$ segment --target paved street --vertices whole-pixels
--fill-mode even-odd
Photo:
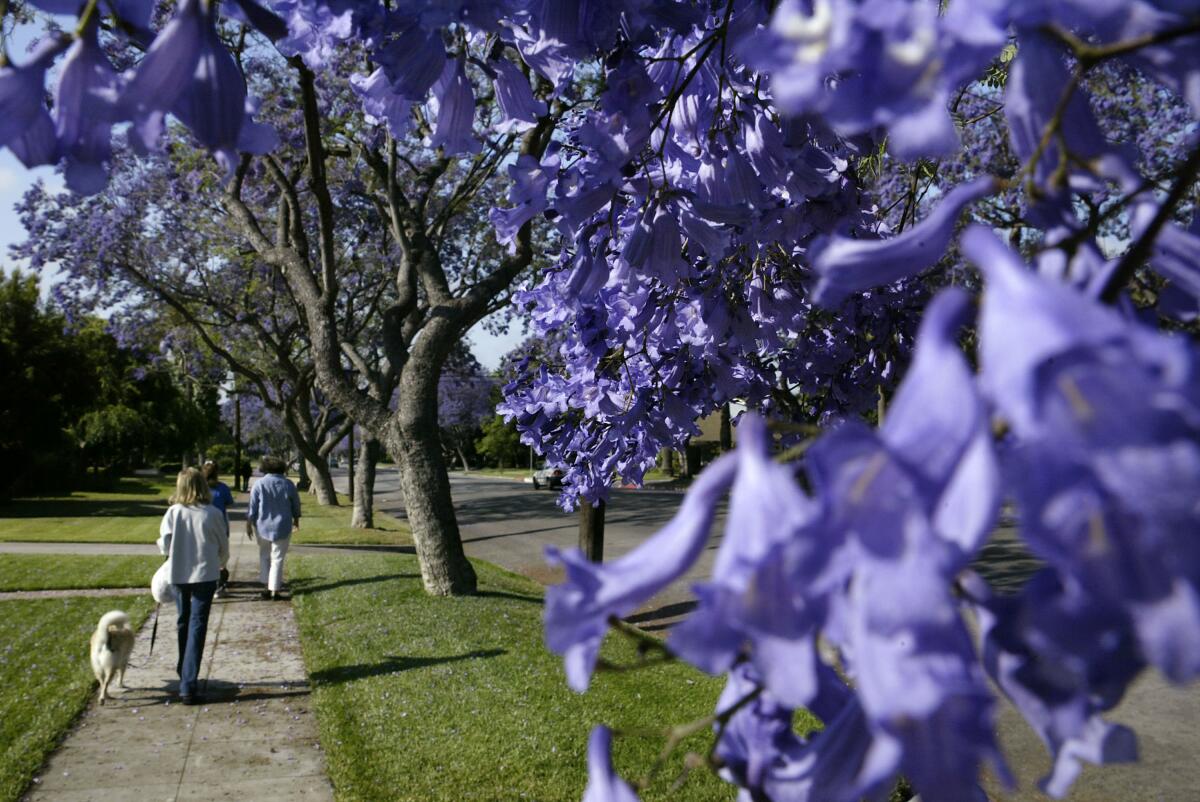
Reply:
[[[556,581],[559,574],[547,567],[543,554],[547,544],[567,548],[578,545],[578,514],[564,512],[556,506],[557,491],[532,489],[532,485],[513,480],[452,472],[451,483],[460,529],[468,556],[487,560],[547,584]],[[604,555],[609,560],[628,552],[649,537],[671,518],[683,496],[676,491],[615,490],[606,512]],[[717,535],[694,567],[632,618],[649,630],[664,628],[690,608],[691,584],[708,576],[723,527],[723,514],[716,524]],[[376,482],[376,507],[403,518],[404,508],[396,471],[381,465]],[[346,470],[335,471],[335,480],[340,491],[346,490]]]

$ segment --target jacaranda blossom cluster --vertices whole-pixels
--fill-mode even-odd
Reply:
[[[60,163],[73,190],[92,192],[104,183],[113,125],[128,125],[135,147],[154,148],[170,115],[226,166],[271,149],[275,137],[255,121],[242,66],[225,45],[232,20],[254,27],[281,54],[314,73],[359,65],[350,85],[379,136],[419,136],[442,156],[471,158],[487,139],[534,131],[552,114],[557,126],[540,148],[498,166],[511,178],[506,201],[490,213],[499,243],[513,247],[528,220],[554,227],[554,262],[517,296],[551,357],[522,360],[501,408],[534,447],[568,469],[564,507],[604,499],[614,478],[639,481],[662,447],[682,448],[702,417],[733,401],[745,403],[737,452],[721,456],[694,482],[674,520],[632,553],[599,565],[575,551],[549,553],[567,580],[547,593],[546,644],[563,656],[572,688],[589,686],[607,629],[687,571],[706,547],[721,498],[729,497],[726,532],[695,612],[666,639],[671,654],[728,681],[715,710],[713,765],[748,800],[844,802],[884,795],[903,774],[928,802],[978,800],[981,767],[1010,776],[995,738],[996,687],[1030,723],[1054,759],[1041,788],[1062,797],[1082,765],[1135,759],[1136,734],[1103,719],[1143,669],[1183,684],[1200,672],[1200,410],[1194,323],[1200,313],[1200,242],[1193,200],[1200,166],[1200,0],[407,0],[181,1],[157,30],[148,0],[87,3],[74,35],[48,35],[29,56],[0,65],[0,141],[27,164]],[[1014,593],[995,590],[970,567],[1007,506],[1041,569]],[[589,743],[587,802],[631,802],[638,791],[612,771],[610,730],[597,727]],[[797,461],[780,462],[770,422],[820,427]],[[1137,86],[1163,102],[1152,137],[1118,115]],[[146,52],[118,71],[106,53],[121,36]],[[822,719],[823,730],[803,738],[791,726],[799,707]],[[77,12],[75,0],[29,0],[55,15]]]

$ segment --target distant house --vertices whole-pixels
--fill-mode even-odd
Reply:
[[[700,434],[695,436],[690,441],[695,444],[710,443],[720,443],[720,425],[721,415],[719,411],[711,414],[699,420]],[[731,430],[732,442],[735,447],[737,442],[737,427],[732,425]],[[732,415],[736,416],[737,410],[732,410]]]

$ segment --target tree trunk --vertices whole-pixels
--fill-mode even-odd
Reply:
[[[426,593],[439,596],[475,594],[477,580],[475,571],[465,556],[452,502],[449,480],[443,459],[436,415],[436,403],[423,403],[416,393],[401,392],[396,425],[387,440],[387,446],[399,469],[407,517],[411,527]]]
[[[722,453],[732,450],[733,444],[730,406],[728,402],[721,406],[720,413],[719,446]]]
[[[468,460],[460,443],[457,447],[456,450],[462,465],[463,471],[468,473],[471,469]]]
[[[298,461],[298,474],[297,489],[301,491],[307,491],[311,486],[311,481],[308,470],[308,461],[301,455]]]
[[[358,463],[354,478],[353,512],[351,525],[353,528],[368,529],[374,527],[373,516],[373,490],[376,472],[376,466],[380,456],[381,444],[377,439],[365,437],[359,447]]]
[[[327,460],[319,460],[308,464],[312,482],[311,492],[315,493],[319,506],[338,506],[338,501],[330,469]]]

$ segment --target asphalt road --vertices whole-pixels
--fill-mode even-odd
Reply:
[[[561,580],[561,570],[548,567],[543,554],[547,544],[567,549],[578,545],[578,513],[564,513],[557,505],[558,491],[536,490],[521,481],[455,472],[450,475],[451,489],[463,542],[469,557],[487,560],[548,585]],[[681,492],[647,490],[614,490],[606,511],[604,557],[608,561],[632,550],[669,521],[682,499]],[[693,568],[630,618],[644,628],[654,630],[668,626],[692,608],[691,585],[709,575],[724,525],[723,508],[714,527],[714,536]],[[396,470],[381,465],[376,478],[376,507],[403,518],[404,505]],[[335,481],[340,491],[345,489],[346,471],[335,471]]]

